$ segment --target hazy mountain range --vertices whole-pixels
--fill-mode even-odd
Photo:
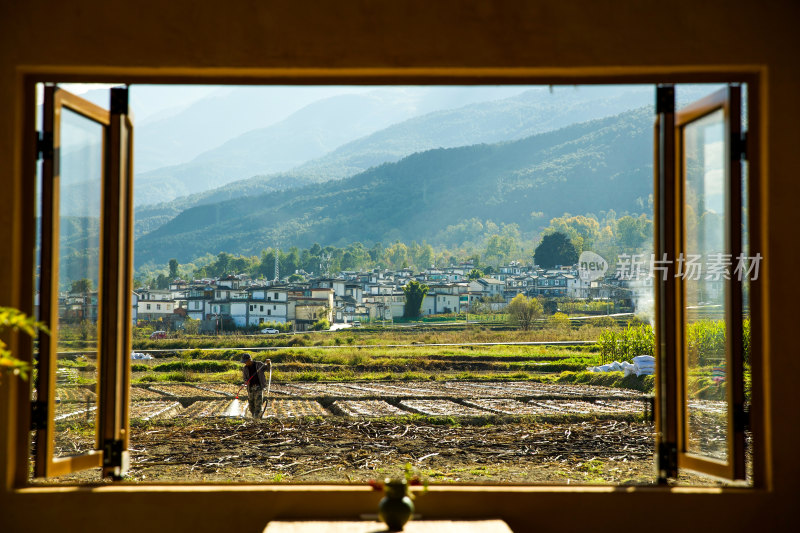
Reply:
[[[140,106],[145,119],[136,122],[136,264],[161,263],[174,256],[183,262],[211,252],[254,253],[273,245],[344,244],[353,241],[427,240],[435,244],[457,244],[447,227],[476,217],[519,224],[523,231],[536,231],[552,216],[612,209],[640,211],[652,188],[652,86],[586,87],[270,87],[192,88],[133,86],[133,107]],[[707,87],[681,87],[678,100],[690,100],[711,90]],[[64,187],[64,199],[81,194]],[[164,90],[172,95],[163,102]]]
[[[261,148],[265,138],[290,130],[289,140],[305,150],[320,148],[316,140],[307,140],[315,130],[305,125],[306,117],[318,122],[324,121],[335,130],[336,120],[320,118],[340,115],[339,110],[328,109],[338,99],[328,99],[297,113],[279,125],[249,132],[208,153],[201,155],[192,163],[146,174],[137,180],[137,198],[143,197],[145,188],[163,200],[170,200],[172,183],[182,182],[180,187],[193,187],[196,192],[172,201],[163,201],[154,205],[140,205],[147,202],[137,202],[136,227],[137,236],[152,230],[187,208],[260,192],[266,192],[351,176],[379,164],[396,161],[413,153],[440,147],[450,147],[518,139],[571,124],[606,116],[651,103],[652,87],[627,87],[623,89],[606,87],[559,88],[551,93],[548,89],[539,87],[509,98],[471,104],[454,109],[440,110],[397,123],[347,143],[321,156],[298,165],[288,172],[258,175],[209,190],[203,190],[209,181],[225,181],[215,176],[226,173],[221,167],[242,169],[245,158],[254,169],[265,156]],[[476,89],[459,87],[448,90],[458,94]],[[260,168],[268,168],[271,163],[263,161]],[[352,100],[353,108],[365,104]],[[147,181],[151,176],[162,176],[152,182]],[[371,109],[373,105],[368,102],[362,109]],[[177,182],[173,176],[182,176]]]
[[[395,163],[386,163],[349,178],[259,194],[248,194],[235,199],[190,208],[136,241],[136,265],[151,261],[162,264],[174,257],[183,263],[206,253],[224,252],[254,254],[270,246],[308,246],[313,243],[342,245],[353,241],[382,242],[425,240],[434,244],[444,243],[446,228],[471,218],[490,219],[497,223],[516,223],[526,232],[565,212],[580,213],[611,209],[621,212],[641,210],[652,190],[652,109],[645,107],[613,117],[582,123],[516,141],[432,150],[413,154]]]
[[[144,126],[137,138],[144,137],[142,143],[137,142],[137,174],[136,205],[167,201],[188,194],[200,192],[255,175],[288,171],[309,160],[323,155],[348,142],[414,116],[475,101],[497,98],[520,92],[523,88],[505,87],[482,87],[472,91],[459,87],[438,90],[422,87],[386,87],[355,93],[335,94],[300,105],[309,98],[311,89],[302,87],[266,89],[259,88],[236,88],[223,97],[201,100],[177,116]],[[169,153],[183,153],[190,147],[195,151],[199,147],[208,147],[194,154],[192,158],[183,157],[179,164],[149,170],[150,162]],[[323,96],[334,88],[312,88]],[[197,132],[215,132],[199,140]]]

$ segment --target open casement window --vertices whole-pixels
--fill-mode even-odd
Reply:
[[[743,318],[742,307],[743,285],[746,281],[746,260],[742,253],[742,166],[741,99],[739,86],[729,86],[675,112],[674,88],[658,87],[656,131],[656,259],[669,266],[658,274],[662,280],[657,290],[656,320],[659,405],[657,422],[660,479],[675,477],[680,467],[726,479],[745,479],[744,433]],[[694,384],[701,377],[713,381],[715,387],[724,388],[725,401],[706,402]],[[723,328],[725,342],[701,346],[712,328]]]
[[[102,467],[105,475],[119,476],[125,471],[127,459],[131,308],[127,305],[132,276],[132,124],[128,109],[128,91],[124,88],[111,90],[110,112],[54,86],[46,86],[40,149],[42,157],[40,303],[41,320],[48,326],[50,333],[39,336],[37,395],[34,404],[33,424],[37,430],[35,477],[51,477],[89,468]],[[93,437],[93,444],[85,447],[66,446],[62,439],[71,421],[85,421]]]

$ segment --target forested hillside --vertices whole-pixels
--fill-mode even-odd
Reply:
[[[157,154],[163,159],[171,152],[184,155],[195,154],[172,165],[137,173],[136,204],[143,205],[167,201],[186,195],[200,192],[252,176],[285,172],[327,153],[348,142],[413,117],[439,110],[459,107],[472,102],[493,100],[519,93],[524,89],[511,86],[461,87],[396,87],[388,86],[324,97],[308,103],[290,114],[274,106],[293,107],[303,100],[303,90],[323,94],[336,88],[273,87],[231,89],[235,98],[204,99],[180,115],[144,127],[137,141],[136,153],[153,160]],[[201,146],[205,148],[198,151],[189,150]],[[242,131],[242,124],[251,126]],[[210,139],[217,140],[209,146]]]
[[[139,238],[136,243],[136,264],[164,263],[172,256],[183,262],[210,252],[257,253],[270,246],[308,246],[314,243],[342,245],[357,240],[365,243],[422,240],[435,244],[457,244],[467,236],[470,220],[490,220],[496,224],[516,224],[523,233],[537,231],[553,217],[567,212],[575,214],[596,213],[612,209],[618,212],[643,212],[652,189],[652,110],[648,107],[609,118],[592,121],[511,142],[429,150],[409,156],[396,163],[387,163],[347,179],[310,185],[301,188],[248,196],[188,209],[159,228]]]
[[[136,236],[153,230],[188,208],[234,198],[349,177],[385,162],[394,162],[413,153],[434,149],[515,140],[585,121],[614,115],[650,103],[652,99],[652,88],[641,86],[622,89],[605,87],[558,88],[551,93],[547,88],[535,88],[513,97],[438,111],[409,119],[343,145],[324,155],[306,162],[287,172],[267,174],[279,160],[272,154],[285,150],[286,138],[276,145],[268,139],[281,133],[288,125],[258,131],[236,139],[217,150],[205,154],[192,163],[150,175],[157,178],[155,189],[153,181],[137,186],[139,208],[136,214]],[[171,198],[175,195],[159,196],[173,187],[170,183],[178,175],[183,190],[202,190],[217,173],[225,176],[220,183],[231,181],[226,175],[232,167],[241,172],[246,167],[258,175],[210,190],[187,195],[172,201],[149,205],[153,198]],[[303,121],[294,117],[291,136],[300,145],[309,132]],[[152,189],[155,195],[140,192],[143,188]],[[215,161],[222,161],[223,170]]]

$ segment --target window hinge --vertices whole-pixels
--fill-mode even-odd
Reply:
[[[46,132],[36,132],[37,160],[52,160],[54,152],[53,133],[45,131]]]
[[[674,113],[675,109],[675,90],[673,85],[659,85],[656,89],[656,114],[669,113]]]
[[[676,478],[678,474],[678,469],[677,458],[678,456],[676,443],[666,442],[660,442],[658,448],[658,455],[657,460],[659,476],[659,483],[664,484],[668,478]]]
[[[750,414],[749,409],[747,409],[743,406],[739,406],[734,408],[733,414],[734,432],[743,432],[750,428]]]
[[[129,114],[129,95],[127,87],[115,87],[111,89],[110,110],[112,114]]]
[[[123,445],[123,441],[119,439],[109,439],[104,441],[103,450],[103,468],[114,468],[122,465]]]
[[[736,143],[734,157],[735,160],[748,161],[747,152],[748,136],[747,131],[742,131],[740,136]]]
[[[130,468],[130,456],[129,451],[125,449],[123,440],[119,439],[106,439],[103,444],[103,467],[105,476],[109,476],[114,480],[121,480]]]
[[[47,425],[47,403],[37,401],[31,403],[31,430],[38,430],[45,429]]]

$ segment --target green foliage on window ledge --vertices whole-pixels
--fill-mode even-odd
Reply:
[[[48,331],[44,325],[16,309],[5,307],[0,307],[0,336],[8,330],[21,331],[33,337],[37,331]],[[6,374],[13,375],[19,375],[21,378],[26,379],[31,368],[30,364],[22,361],[13,356],[4,340],[0,337],[0,383]]]

